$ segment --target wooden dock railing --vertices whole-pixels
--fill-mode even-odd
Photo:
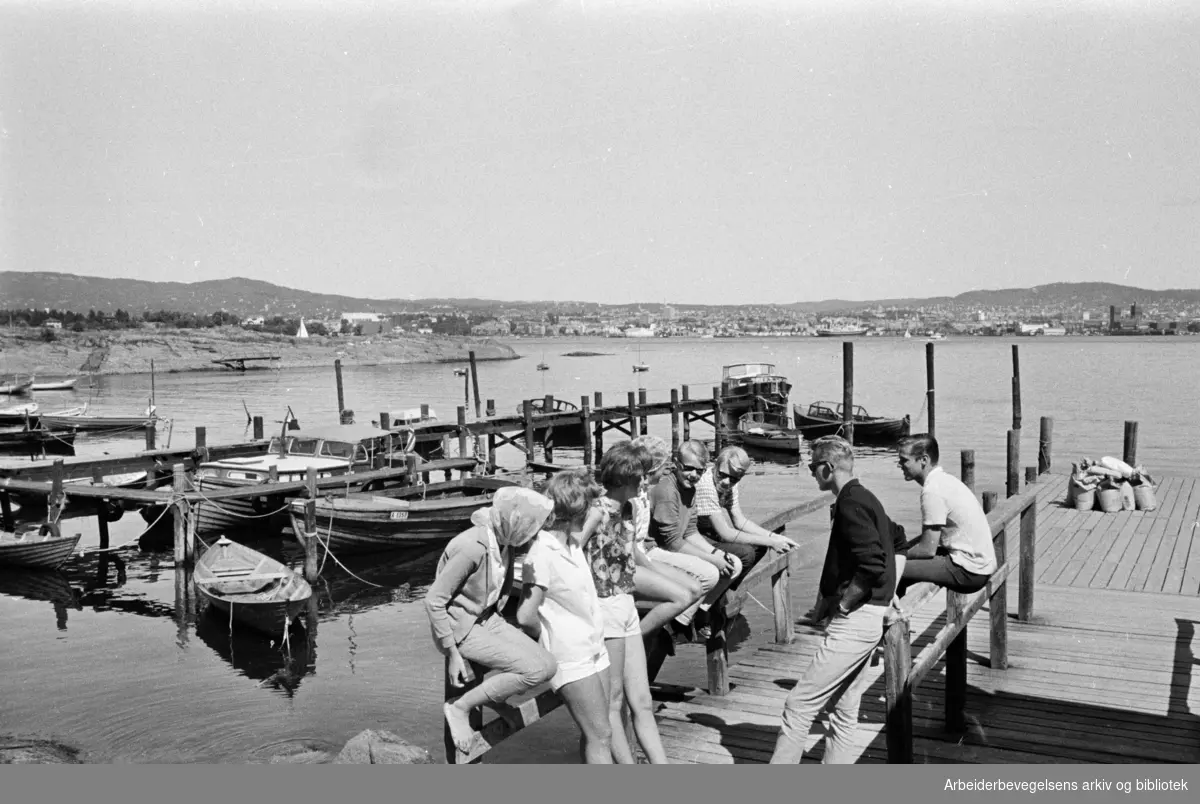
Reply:
[[[987,604],[990,612],[990,664],[993,669],[1007,669],[1007,580],[1016,572],[1019,583],[1019,620],[1027,621],[1033,616],[1034,554],[1038,489],[1035,473],[1032,482],[1024,491],[1009,498],[988,514],[998,566],[985,588],[967,595],[946,591],[946,621],[930,643],[913,659],[911,645],[910,618],[942,590],[930,582],[913,585],[901,600],[901,611],[889,617],[884,634],[884,670],[886,706],[886,738],[889,763],[913,763],[913,692],[945,655],[945,724],[948,731],[962,731],[965,727],[965,707],[967,687],[967,665],[966,630],[971,619]],[[1019,550],[1016,556],[1007,555],[1007,529],[1013,522],[1019,522]],[[990,507],[989,495],[985,495],[985,509]]]
[[[776,642],[786,644],[794,640],[794,624],[790,587],[791,567],[789,554],[771,550],[746,576],[736,590],[726,593],[713,608],[719,615],[711,620],[712,632],[706,643],[706,653],[709,689],[712,694],[725,695],[729,692],[726,632],[727,624],[740,612],[749,595],[749,589],[765,578],[769,578],[772,592]],[[473,763],[503,740],[538,721],[563,704],[558,693],[547,690],[513,708],[510,721],[499,717],[484,725],[482,709],[473,710],[470,717],[476,736],[471,750],[465,753],[457,750],[446,726],[444,733],[447,762],[452,764]],[[824,494],[771,516],[761,523],[763,527],[777,533],[783,533],[787,524],[806,515],[825,508],[833,502],[833,494]],[[445,675],[445,689],[446,701],[459,697],[468,689],[479,684],[487,671],[485,667],[471,663],[474,680],[464,687],[455,687],[450,683],[448,671]]]

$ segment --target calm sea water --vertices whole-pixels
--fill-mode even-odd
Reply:
[[[262,758],[292,742],[336,747],[364,728],[385,728],[441,754],[442,661],[430,642],[422,601],[440,550],[344,559],[345,568],[328,565],[318,586],[317,632],[283,645],[229,630],[226,622],[178,607],[170,544],[141,537],[146,524],[131,512],[111,526],[112,544],[129,546],[106,558],[92,552],[74,559],[59,573],[0,572],[0,618],[4,633],[0,662],[0,731],[51,736],[86,749],[97,762],[240,762]],[[1022,464],[1035,463],[1039,416],[1053,416],[1055,468],[1084,456],[1121,455],[1124,420],[1139,421],[1138,461],[1154,474],[1199,474],[1200,338],[987,339],[945,340],[936,346],[936,416],[944,463],[957,474],[959,450],[975,449],[979,488],[1003,490],[1006,434],[1011,424],[1011,344],[1020,343],[1023,415]],[[506,414],[524,398],[551,394],[574,402],[599,390],[611,405],[644,386],[651,401],[668,400],[670,389],[690,384],[693,397],[709,397],[725,363],[770,361],[793,382],[793,402],[842,399],[842,344],[838,339],[726,340],[518,340],[513,344],[524,360],[480,363],[480,391]],[[196,426],[205,426],[210,445],[247,438],[247,411],[277,428],[288,405],[304,423],[337,421],[334,367],[322,370],[157,374],[154,391],[160,415],[171,421],[158,432],[160,446],[190,447]],[[874,414],[913,415],[914,430],[925,429],[925,352],[922,340],[858,339],[855,343],[855,401]],[[380,412],[430,403],[443,420],[453,420],[465,383],[446,365],[360,367],[344,365],[345,402],[365,422]],[[743,487],[745,506],[756,517],[813,496],[812,481],[790,457],[780,462],[760,461]],[[90,400],[94,411],[139,412],[150,394],[150,376],[98,377],[96,388],[37,396],[45,410]],[[575,731],[563,712],[494,751],[494,761],[570,761]],[[916,486],[904,484],[889,452],[861,453],[857,471],[898,520],[916,524]],[[796,532],[804,541],[795,593],[801,606],[812,598],[811,579],[824,550],[822,522],[809,519]],[[79,438],[79,455],[122,455],[141,449],[142,435]],[[663,669],[665,680],[703,683],[702,651],[689,645]],[[766,610],[751,604],[742,631],[757,643],[772,627]],[[303,561],[295,545],[282,536],[255,545],[296,565]],[[93,518],[74,518],[66,525],[83,534],[83,551],[99,544]],[[670,438],[667,417],[650,420],[651,432]],[[518,451],[500,451],[501,466],[519,467]],[[633,374],[639,351],[651,372]],[[557,461],[579,461],[579,452],[559,451]],[[602,352],[596,357],[565,357],[570,350]],[[693,435],[711,439],[709,428],[695,426]],[[543,358],[551,370],[535,371]]]

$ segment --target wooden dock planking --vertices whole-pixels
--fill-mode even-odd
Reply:
[[[986,666],[989,640],[986,626],[968,629],[968,731],[962,735],[943,731],[944,674],[940,664],[916,692],[913,708],[916,761],[932,763],[1200,762],[1200,685],[1199,640],[1192,631],[1190,645],[1175,618],[1200,624],[1200,598],[1148,592],[1117,591],[1038,584],[1035,623],[1009,623],[1009,670],[996,672]],[[773,748],[781,709],[788,690],[815,652],[819,637],[809,626],[799,625],[795,644],[768,645],[730,659],[731,693],[720,699],[699,691],[661,703],[658,715],[665,747],[672,761],[715,763],[766,762]],[[872,684],[863,698],[858,739],[862,762],[886,761],[882,666],[874,666]],[[936,601],[913,617],[914,655],[929,641],[944,618]],[[804,761],[820,761],[824,719],[815,724]]]
[[[1184,478],[1169,478],[1169,485],[1164,483],[1165,494],[1159,497],[1159,507],[1153,514],[1151,526],[1142,540],[1130,546],[1119,563],[1117,568],[1107,588],[1126,589],[1137,565],[1153,539],[1160,538],[1173,507],[1179,502],[1179,491]]]
[[[1170,513],[1167,517],[1163,528],[1158,530],[1153,529],[1148,533],[1146,543],[1138,562],[1132,572],[1125,588],[1136,591],[1157,591],[1148,588],[1149,578],[1160,549],[1164,543],[1169,543],[1171,549],[1190,496],[1195,484],[1189,479],[1182,479],[1182,483],[1176,493]]]
[[[1197,549],[1195,542],[1197,528],[1192,525],[1200,519],[1200,483],[1193,479],[1193,489],[1190,496],[1188,507],[1185,511],[1181,522],[1173,552],[1166,566],[1166,572],[1160,588],[1163,592],[1192,594],[1197,591],[1195,585],[1185,593],[1182,587],[1189,555]]]
[[[1146,536],[1156,520],[1152,515],[1145,515],[1137,521],[1131,534],[1127,529],[1118,536],[1118,540],[1087,584],[1091,588],[1109,588],[1118,569],[1127,554],[1140,552]]]

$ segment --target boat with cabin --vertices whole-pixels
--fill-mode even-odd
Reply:
[[[373,469],[377,460],[388,461],[398,433],[364,424],[336,424],[286,431],[272,437],[265,455],[234,457],[201,463],[195,474],[195,482],[200,492],[249,487],[274,482],[305,481],[309,467],[316,469],[318,477],[348,475]],[[266,494],[250,498],[203,500],[197,507],[197,533],[255,527],[267,532],[277,531],[286,521],[287,504],[283,495]],[[348,478],[347,491],[357,490],[358,484]]]
[[[720,393],[723,403],[744,406],[750,411],[762,413],[761,422],[783,428],[789,427],[788,406],[791,385],[785,376],[777,372],[774,363],[754,362],[723,366]],[[735,430],[736,424],[731,422],[727,426]]]
[[[850,337],[863,335],[868,331],[867,327],[856,321],[848,321],[840,319],[826,319],[821,322],[822,326],[815,328],[816,335],[820,337]]]
[[[853,444],[889,446],[910,434],[910,415],[897,418],[869,415],[862,406],[853,405],[854,430]],[[793,410],[796,428],[810,441],[827,435],[844,435],[844,409],[841,403],[819,401],[811,404],[804,410],[797,404]]]

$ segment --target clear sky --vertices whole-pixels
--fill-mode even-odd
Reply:
[[[0,2],[0,259],[3,269],[186,281],[245,276],[309,290],[371,297],[432,296],[625,302],[742,303],[925,296],[1062,281],[1109,281],[1155,289],[1200,286],[1200,2],[731,2],[404,0],[400,2]]]

